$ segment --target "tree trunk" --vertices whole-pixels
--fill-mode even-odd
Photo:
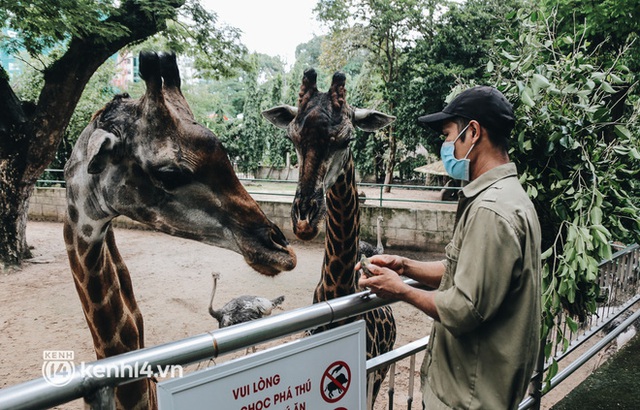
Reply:
[[[385,179],[384,184],[387,185],[393,183],[393,175],[395,166],[396,158],[396,154],[397,144],[393,127],[389,127],[389,148],[388,146],[389,153],[389,157],[386,163],[385,170]],[[391,186],[385,186],[384,191],[386,193],[391,193]]]
[[[22,181],[20,169],[24,167],[24,161],[19,158],[13,160],[1,160],[0,165],[0,179],[2,187],[0,194],[0,236],[0,266],[3,270],[11,266],[19,265],[23,259],[30,258],[31,254],[26,239],[26,229],[29,201],[34,185]]]
[[[26,226],[29,200],[34,184],[25,178],[28,166],[27,162],[29,141],[27,134],[29,128],[28,116],[25,112],[24,106],[10,87],[7,73],[2,69],[0,73],[0,111],[5,114],[0,120],[0,271],[10,266],[19,265],[23,259],[31,256],[26,240]]]

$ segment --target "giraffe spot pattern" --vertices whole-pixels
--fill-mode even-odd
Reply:
[[[69,205],[67,209],[67,213],[72,223],[77,224],[79,218],[79,214],[77,208],[73,205]]]
[[[93,228],[92,226],[88,224],[84,224],[81,229],[82,233],[85,237],[91,237],[91,236],[93,233]]]
[[[140,340],[137,326],[133,317],[127,317],[125,323],[120,332],[120,336],[122,343],[126,346],[137,346],[136,349],[141,347],[140,344]]]
[[[93,314],[93,321],[97,331],[98,336],[103,340],[107,340],[113,338],[116,332],[116,327],[117,323],[114,319],[117,317],[113,315],[113,313],[111,302],[107,302],[105,305],[94,309]],[[92,302],[93,300],[92,295],[89,296],[92,297]]]

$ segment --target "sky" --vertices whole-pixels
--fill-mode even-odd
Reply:
[[[296,46],[313,38],[314,34],[319,35],[323,33],[322,27],[315,19],[312,11],[318,0],[202,0],[201,4],[208,10],[216,12],[220,21],[242,30],[242,41],[250,52],[257,52],[273,56],[280,56],[289,67],[295,62],[295,52]]]

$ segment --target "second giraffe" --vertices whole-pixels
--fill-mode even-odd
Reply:
[[[299,158],[299,178],[292,209],[293,232],[301,240],[311,240],[318,234],[320,221],[325,221],[325,251],[321,278],[315,290],[313,299],[314,303],[360,292],[354,268],[357,262],[360,216],[353,158],[349,145],[352,140],[355,126],[371,133],[395,121],[395,117],[376,111],[351,107],[346,101],[345,75],[339,72],[334,74],[330,90],[325,93],[318,91],[316,83],[317,77],[315,70],[309,69],[304,72],[297,107],[285,105],[276,107],[263,112],[264,117],[278,127],[287,130],[287,137],[293,142]],[[396,336],[396,327],[391,308],[386,306],[368,312],[361,316],[366,322],[367,334],[367,359],[371,358],[392,350]],[[372,395],[374,401],[388,368],[376,374]]]

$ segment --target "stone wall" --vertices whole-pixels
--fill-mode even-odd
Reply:
[[[433,251],[443,251],[444,247],[451,239],[455,217],[455,211],[446,209],[412,209],[365,206],[361,206],[361,238],[375,245],[376,241],[376,220],[378,215],[382,215],[385,220],[382,224],[383,232],[382,239],[385,247]],[[36,188],[31,198],[29,212],[29,220],[63,221],[66,207],[65,188]],[[287,238],[293,238],[290,219],[291,203],[259,200],[259,204],[269,219],[281,228]],[[115,226],[129,228],[146,228],[145,226],[122,216],[113,221]],[[318,240],[322,240],[324,234],[322,230]]]

